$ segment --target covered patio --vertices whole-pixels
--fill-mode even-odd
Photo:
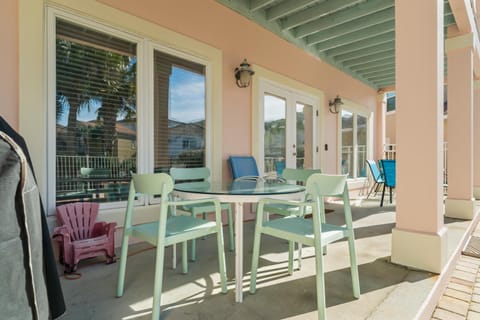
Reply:
[[[244,300],[241,304],[234,302],[234,253],[226,251],[229,291],[224,296],[220,291],[219,277],[215,249],[215,237],[200,240],[197,246],[197,261],[189,263],[189,274],[183,275],[179,266],[174,270],[169,266],[165,268],[164,294],[162,301],[162,319],[316,319],[315,293],[315,263],[312,248],[303,248],[302,270],[297,270],[290,276],[287,271],[288,243],[268,237],[263,239],[258,280],[258,290],[254,296],[248,293],[254,222],[249,220],[245,223]],[[345,241],[338,242],[328,247],[328,252],[325,258],[327,319],[429,319],[432,313],[428,305],[431,299],[435,306],[435,291],[443,292],[439,275],[430,272],[408,268],[391,262],[391,231],[395,224],[395,205],[378,206],[380,200],[378,196],[368,200],[353,201],[353,210],[357,254],[360,274],[361,298],[357,300],[352,295],[347,246]],[[151,319],[152,284],[154,265],[154,250],[144,243],[133,245],[127,265],[127,276],[124,297],[116,298],[113,292],[117,282],[117,265],[104,265],[104,258],[86,260],[81,263],[78,271],[81,275],[80,279],[70,280],[65,277],[61,278],[67,304],[68,319]],[[458,250],[458,246],[465,234],[471,234],[469,221],[446,218],[445,223],[449,237],[448,250],[452,253]],[[331,203],[327,206],[335,211],[327,214],[327,222],[342,223],[342,209],[341,204]],[[172,249],[167,249],[166,260],[169,265],[172,257]],[[449,309],[443,304],[443,312]]]
[[[315,168],[330,174],[346,174],[353,203],[362,296],[358,301],[351,297],[346,268],[343,242],[334,243],[327,256],[327,311],[329,319],[409,319],[430,317],[454,270],[459,256],[479,220],[477,201],[480,197],[480,82],[479,1],[472,0],[211,0],[201,1],[55,0],[8,0],[1,3],[0,22],[4,71],[0,76],[1,115],[27,140],[50,232],[56,226],[55,207],[64,202],[83,201],[100,202],[99,220],[117,223],[116,244],[120,245],[130,173],[168,172],[171,167],[209,167],[212,181],[228,181],[232,178],[226,161],[230,155],[254,155],[262,174],[272,173],[277,160],[289,167]],[[244,319],[315,318],[312,252],[307,250],[304,268],[289,278],[273,261],[286,261],[286,247],[269,242],[261,259],[259,290],[255,296],[245,295],[244,304],[234,303],[233,292],[221,296],[211,260],[193,264],[188,276],[167,268],[163,301],[166,319]],[[130,274],[142,274],[135,279],[129,278],[124,298],[113,298],[117,266],[85,262],[80,280],[61,280],[71,319],[126,319],[149,318],[153,266],[152,249],[132,256]],[[379,209],[378,198],[364,199],[370,182],[364,160],[384,159],[385,146],[391,143],[394,135],[397,183],[394,204]],[[154,220],[158,202],[150,199],[140,201],[135,222]],[[248,86],[240,86],[233,75],[244,59],[248,60],[254,73]],[[387,131],[386,92],[396,94],[394,134]],[[245,221],[245,273],[249,277],[252,222]],[[116,62],[114,75],[98,71],[107,59]],[[199,259],[211,255],[208,245],[199,247]],[[102,177],[83,176],[93,168],[104,173]],[[336,203],[329,203],[336,210],[327,217],[334,220],[341,211]],[[232,253],[227,253],[229,281],[232,277]],[[109,58],[98,62],[87,58],[88,53]],[[141,252],[143,245],[131,244]],[[271,112],[273,106],[283,112]],[[443,149],[448,141],[448,155]]]

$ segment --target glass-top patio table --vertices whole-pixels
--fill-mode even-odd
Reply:
[[[208,197],[213,197],[218,199],[222,202],[235,203],[235,302],[243,302],[243,203],[256,203],[262,198],[293,199],[299,199],[306,189],[302,186],[291,184],[260,180],[256,181],[250,180],[236,180],[232,182],[192,182],[176,184],[174,187],[174,194],[183,199],[195,199]]]

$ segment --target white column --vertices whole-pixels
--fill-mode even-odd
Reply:
[[[473,195],[473,38],[473,34],[471,33],[446,40],[445,47],[447,52],[448,74],[448,130],[447,134],[448,146],[447,162],[448,182],[448,195],[445,201],[445,216],[463,219],[473,219],[475,205]]]
[[[443,0],[395,0],[396,42],[396,127],[397,163],[396,227],[392,230],[392,262],[432,272],[440,273],[447,261],[447,235],[443,220],[443,198],[442,183],[443,160],[442,156],[443,144],[443,52]]]
[[[385,117],[386,113],[386,93],[380,93],[377,95],[376,116],[376,126],[377,130],[376,139],[376,155],[375,159],[380,159],[384,158],[384,150],[386,130],[386,121]]]

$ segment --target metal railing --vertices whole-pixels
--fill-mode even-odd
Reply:
[[[342,150],[341,173],[344,174],[348,174],[350,178],[354,177],[365,177],[367,172],[365,167],[367,154],[366,151],[367,150],[366,145],[359,145],[357,146],[342,146]],[[354,170],[354,164],[353,162],[355,158],[354,155],[356,149],[356,154],[357,164],[356,168],[357,174],[355,175],[353,174]]]
[[[73,192],[81,192],[85,185],[77,179],[81,177],[81,168],[85,168],[104,169],[105,172],[108,172],[108,179],[116,180],[128,177],[130,172],[136,170],[136,158],[122,160],[117,157],[87,156],[56,155],[56,191],[57,195],[67,194]]]
[[[285,162],[285,157],[265,157],[264,160],[264,170],[265,174],[272,174],[276,172],[276,163],[281,162]],[[296,160],[297,164],[296,168],[303,168],[304,161],[305,157],[297,157]]]

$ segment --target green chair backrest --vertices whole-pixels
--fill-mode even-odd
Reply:
[[[147,195],[168,195],[173,189],[173,181],[171,177],[167,174],[163,173],[152,173],[150,174],[132,174],[132,179],[134,191],[137,193],[141,193]],[[163,194],[164,191],[167,194]]]
[[[284,168],[282,174],[282,178],[288,181],[291,180],[299,182],[301,182],[304,184],[311,175],[317,173],[321,173],[321,169],[302,169]]]
[[[170,174],[174,181],[176,182],[180,182],[186,180],[207,180],[210,176],[210,171],[208,168],[204,167],[200,167],[198,168],[171,168],[170,170]]]
[[[324,202],[324,197],[328,197],[330,196],[343,198],[344,206],[344,212],[345,224],[349,230],[353,230],[352,214],[351,211],[347,181],[347,175],[337,175],[313,174],[308,179],[306,185],[306,197],[313,199],[315,210],[314,209],[313,219],[314,227],[321,229],[321,223],[324,223],[325,219],[324,214],[325,207]]]
[[[306,186],[306,193],[310,195],[314,198],[318,196],[322,197],[327,196],[344,196],[347,187],[346,183],[347,175],[335,175],[317,174],[313,174],[308,178]],[[347,194],[348,197],[348,191]]]

